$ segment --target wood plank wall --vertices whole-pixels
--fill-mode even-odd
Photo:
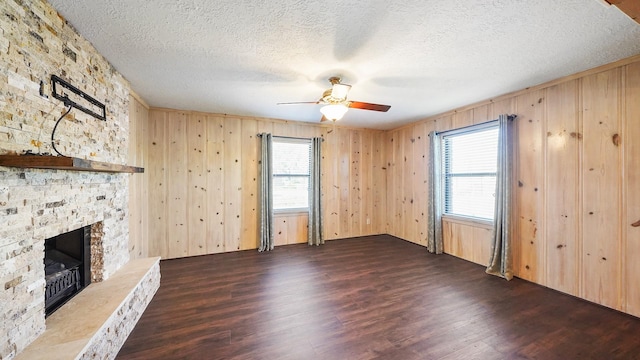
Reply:
[[[501,113],[517,114],[516,131],[517,135],[514,234],[515,276],[640,317],[640,261],[640,227],[630,226],[640,220],[640,72],[640,55],[623,61],[454,111],[386,132],[165,109],[148,109],[134,97],[131,101],[131,164],[145,167],[145,175],[133,174],[130,183],[130,253],[132,258],[158,255],[169,258],[257,248],[257,132],[269,132],[280,136],[323,137],[323,193],[325,238],[332,239],[387,233],[425,246],[428,131],[450,129],[494,119]],[[491,229],[486,224],[444,219],[445,252],[481,264],[489,261]],[[306,242],[307,214],[288,214],[276,216],[276,245]]]
[[[426,179],[421,170],[427,167],[428,143],[425,135],[432,129],[445,130],[495,119],[501,113],[517,114],[516,127],[516,162],[514,252],[515,276],[640,317],[640,228],[630,225],[640,219],[640,58],[636,57],[497,99],[474,105],[390,131],[386,135],[387,183],[388,233],[406,240],[424,245],[426,223],[422,209],[426,209]],[[445,219],[443,226],[445,237],[445,252],[481,264],[488,263],[491,231],[484,225]]]
[[[148,209],[148,200],[149,194],[147,185],[148,171],[146,168],[144,173],[131,174],[129,180],[129,251],[130,259],[144,258],[149,256],[148,251],[148,229],[147,225]],[[146,163],[147,147],[147,136],[148,118],[149,110],[146,104],[134,96],[130,96],[129,101],[129,143],[128,160],[127,165],[131,165],[141,167],[145,167]]]
[[[327,240],[385,233],[386,179],[382,143],[385,135],[383,131],[355,129],[285,121],[152,108],[149,113],[148,130],[148,152],[145,168],[148,179],[148,223],[149,255],[173,258],[257,248],[258,226],[257,190],[259,146],[258,133],[269,132],[276,136],[284,136],[308,138],[319,136],[325,139],[322,148],[322,173],[324,233]],[[275,245],[307,242],[307,213],[299,214],[278,214],[275,220]]]

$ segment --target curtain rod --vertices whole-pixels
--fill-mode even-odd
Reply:
[[[274,137],[289,139],[302,140],[311,140],[311,138],[293,137],[285,136],[271,135]],[[262,133],[259,133],[255,136],[260,137],[262,136]],[[321,137],[321,138],[324,143],[325,139]]]
[[[493,119],[488,121],[476,124],[468,125],[458,128],[435,132],[437,134],[445,133],[455,131],[461,130],[472,127],[480,126],[494,122],[498,121],[500,119]],[[517,115],[513,114],[509,114],[508,116],[507,114],[508,120],[512,121],[516,119]]]

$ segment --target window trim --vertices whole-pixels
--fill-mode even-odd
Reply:
[[[446,212],[447,176],[445,156],[445,149],[444,145],[446,137],[460,135],[498,128],[499,124],[498,119],[493,120],[477,124],[470,125],[459,128],[438,132],[440,139],[440,145],[441,149],[440,154],[441,159],[440,180],[441,185],[440,198],[442,206],[442,215],[443,219],[448,219],[454,222],[461,223],[487,225],[493,226],[494,218],[490,219],[453,213]],[[465,173],[465,176],[483,176],[490,173]],[[497,178],[497,173],[493,176]]]
[[[310,184],[311,176],[311,151],[312,139],[306,138],[300,138],[280,136],[272,136],[272,144],[277,142],[282,143],[307,144],[309,145],[309,173],[305,175],[306,174],[280,174],[272,173],[272,179],[279,177],[306,177],[309,179],[308,184]],[[285,208],[277,209],[273,208],[274,215],[291,215],[295,214],[308,213],[309,209],[309,203],[307,200],[307,207]],[[273,152],[271,161],[274,163]],[[309,194],[309,187],[307,192]]]
[[[493,229],[493,220],[483,218],[473,217],[456,214],[442,213],[442,219],[451,223],[455,223],[457,224],[475,227],[480,227],[488,229]]]

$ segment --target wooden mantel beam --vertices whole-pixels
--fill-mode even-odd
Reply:
[[[52,169],[57,170],[85,171],[94,172],[123,173],[143,173],[145,168],[124,165],[101,162],[71,157],[57,156],[25,155],[0,155],[0,166],[24,168]]]

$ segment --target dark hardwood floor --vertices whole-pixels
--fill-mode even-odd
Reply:
[[[305,244],[279,247],[269,254],[249,251],[161,261],[161,287],[118,355],[118,359],[561,359],[640,359],[640,319],[606,308],[518,279],[509,282],[484,273],[483,267],[446,255],[432,255],[421,247],[387,235],[326,242],[324,246],[310,247]]]

